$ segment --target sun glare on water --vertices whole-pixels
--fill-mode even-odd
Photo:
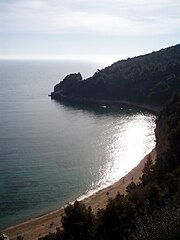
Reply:
[[[100,177],[98,182],[95,183],[96,187],[101,188],[109,185],[117,181],[127,173],[133,168],[138,165],[138,164],[148,152],[150,152],[153,148],[155,144],[154,139],[155,139],[154,132],[152,126],[155,126],[155,121],[140,114],[141,115],[134,116],[131,121],[129,121],[116,125],[108,130],[114,132],[111,139],[109,139],[109,145],[108,143],[105,150],[107,158],[106,164],[103,167],[99,169],[99,173]]]

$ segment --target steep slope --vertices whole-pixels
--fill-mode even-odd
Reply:
[[[180,45],[178,45],[145,55],[127,59],[127,60],[118,61],[110,66],[98,71],[91,77],[83,81],[81,74],[71,74],[65,77],[65,79],[54,87],[54,91],[51,95],[53,99],[61,100],[80,101],[80,102],[105,100],[106,101],[129,101],[139,103],[157,105],[163,105],[172,95],[176,90],[180,89]]]
[[[156,127],[155,131],[157,142],[156,146],[157,152],[157,157],[154,174],[158,181],[167,186],[170,176],[173,177],[176,175],[174,172],[179,166],[180,168],[180,93],[176,93],[173,97],[166,105],[158,118],[156,123]]]

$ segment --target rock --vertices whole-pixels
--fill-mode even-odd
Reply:
[[[54,92],[60,92],[58,91],[62,92],[63,90],[63,92],[70,88],[75,84],[78,82],[83,80],[81,74],[79,73],[72,73],[68,75],[59,83],[60,84],[55,85],[54,90]]]

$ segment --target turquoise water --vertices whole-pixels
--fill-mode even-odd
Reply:
[[[82,72],[84,79],[103,66],[99,63],[78,62],[66,61],[0,61],[0,178],[0,228],[6,227],[55,209],[82,196],[87,196],[100,189],[116,181],[135,166],[154,146],[154,129],[156,116],[148,112],[133,108],[101,106],[94,108],[61,104],[48,98],[48,93],[53,90],[53,86],[69,72]]]

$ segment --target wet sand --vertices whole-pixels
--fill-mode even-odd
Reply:
[[[46,235],[50,232],[56,232],[56,227],[60,227],[60,223],[61,217],[64,212],[64,207],[46,214],[37,218],[32,219],[17,225],[4,229],[2,232],[7,234],[12,240],[16,240],[18,235],[24,236],[24,240],[36,240],[41,237]],[[109,197],[114,198],[118,192],[121,194],[126,194],[126,188],[133,180],[135,183],[139,182],[139,178],[142,176],[142,172],[144,165],[146,162],[149,154],[151,155],[151,158],[154,162],[156,158],[156,150],[154,149],[150,153],[144,157],[140,163],[125,176],[115,183],[103,189],[81,201],[87,206],[91,206],[93,211],[96,212],[100,208],[104,208],[107,203]],[[107,196],[107,192],[109,193]]]

